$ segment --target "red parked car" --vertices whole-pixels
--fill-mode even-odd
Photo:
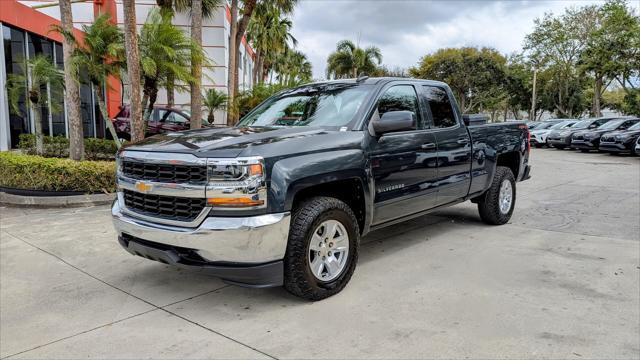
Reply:
[[[162,133],[188,130],[190,127],[190,115],[188,111],[175,108],[158,106],[155,107],[147,124],[146,136],[150,136]],[[130,139],[130,119],[129,106],[124,106],[116,116],[113,121],[118,137],[124,139]],[[209,123],[203,118],[203,126],[209,126]]]

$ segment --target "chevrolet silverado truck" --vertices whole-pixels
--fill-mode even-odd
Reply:
[[[252,110],[234,127],[164,133],[125,147],[117,155],[117,199],[111,209],[120,245],[132,254],[164,263],[205,272],[230,283],[253,287],[284,286],[290,293],[309,300],[319,300],[340,292],[349,281],[356,267],[360,239],[369,232],[469,200],[477,204],[481,219],[488,224],[506,224],[514,210],[517,182],[529,178],[529,133],[525,123],[480,124],[477,117],[462,116],[450,89],[445,83],[425,80],[362,77],[357,79],[308,84],[276,94]]]

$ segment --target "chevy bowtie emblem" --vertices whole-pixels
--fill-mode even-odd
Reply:
[[[140,181],[139,181],[135,183],[135,189],[142,193],[146,193],[152,190],[153,186],[144,182]]]

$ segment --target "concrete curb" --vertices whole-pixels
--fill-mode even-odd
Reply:
[[[108,194],[94,194],[63,196],[27,196],[8,194],[4,192],[0,192],[0,205],[3,205],[15,207],[40,207],[45,208],[68,207],[86,207],[109,204],[114,200],[116,196],[114,193]]]

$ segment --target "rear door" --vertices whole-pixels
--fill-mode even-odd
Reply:
[[[385,134],[374,140],[369,153],[375,185],[375,196],[374,201],[375,207],[373,223],[380,224],[433,207],[435,203],[435,194],[436,190],[434,184],[437,174],[437,159],[435,138],[425,121],[424,104],[419,99],[416,87],[411,82],[394,84],[382,90],[377,103],[377,108],[374,116],[382,116],[385,112],[405,110],[415,113],[417,123],[416,128],[412,130]]]
[[[421,88],[423,97],[429,108],[437,144],[438,167],[437,172],[437,206],[453,202],[467,195],[469,190],[471,178],[470,172],[471,168],[471,140],[468,132],[454,108],[454,102],[450,93],[443,87],[424,84]]]

